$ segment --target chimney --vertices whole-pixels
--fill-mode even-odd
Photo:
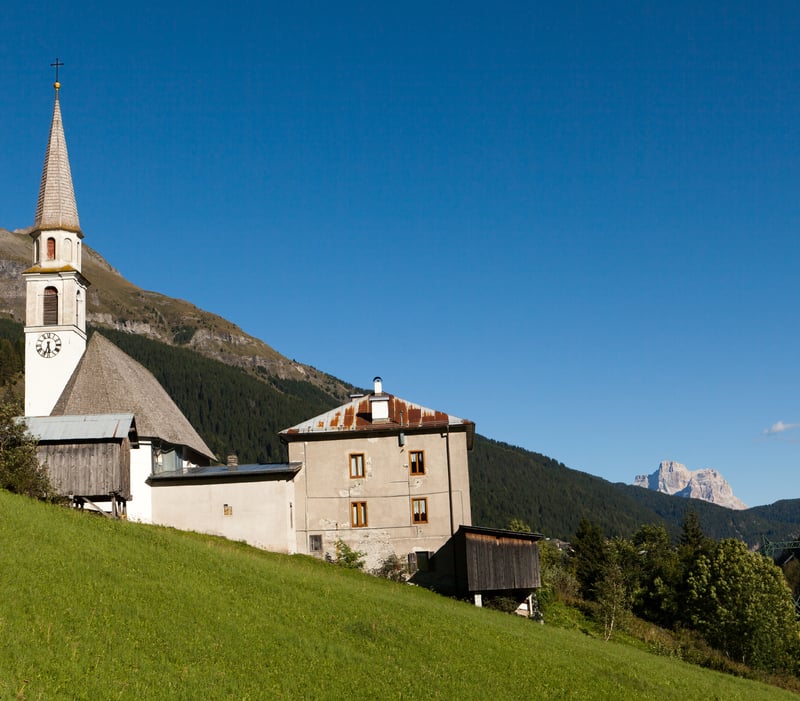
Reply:
[[[383,423],[389,421],[389,395],[383,393],[382,386],[382,379],[376,376],[373,381],[374,383],[374,393],[369,397],[372,421],[374,423]]]
[[[235,471],[238,467],[238,456],[235,454],[231,454],[227,456],[227,470]]]

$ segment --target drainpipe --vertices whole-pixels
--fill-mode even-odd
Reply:
[[[448,422],[446,434],[445,433],[446,443],[447,472],[448,482],[449,513],[450,519],[450,530],[451,538],[454,534],[454,523],[453,500],[452,486],[451,467],[450,445],[449,434],[450,436],[449,425],[449,420]]]

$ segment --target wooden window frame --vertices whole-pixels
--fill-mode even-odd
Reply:
[[[411,499],[411,511],[413,524],[426,524],[429,522],[428,513],[427,497],[415,497]],[[421,510],[417,507],[421,505]]]
[[[318,552],[322,553],[323,549],[322,534],[310,534],[309,537],[309,552],[313,553]]]
[[[55,260],[56,256],[56,242],[54,237],[48,237],[46,240],[46,260],[49,261]]]
[[[365,457],[364,453],[351,453],[349,456],[349,461],[350,479],[363,479],[365,476]],[[359,467],[360,469],[360,475],[359,472]]]
[[[409,451],[409,470],[411,475],[426,475],[425,464],[425,459],[424,450],[415,450],[413,451]],[[415,461],[413,456],[420,456],[420,459]]]
[[[351,527],[358,528],[368,527],[368,510],[366,501],[352,501],[350,505]]]

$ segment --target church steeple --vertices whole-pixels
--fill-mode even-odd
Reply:
[[[82,238],[68,155],[61,114],[59,99],[60,84],[57,80],[54,84],[55,94],[54,106],[50,132],[41,180],[34,225],[34,230],[60,230],[73,232]]]
[[[33,240],[33,266],[22,273],[26,283],[26,312],[25,411],[27,416],[43,416],[49,414],[86,349],[85,313],[88,282],[81,272],[82,238],[63,128],[59,99],[60,84],[56,73],[54,108],[33,228],[30,233]],[[56,58],[55,70],[61,65]]]

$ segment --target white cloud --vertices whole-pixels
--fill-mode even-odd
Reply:
[[[765,429],[762,433],[764,435],[772,435],[782,433],[789,430],[799,427],[800,423],[785,424],[784,422],[779,421],[769,428]]]

